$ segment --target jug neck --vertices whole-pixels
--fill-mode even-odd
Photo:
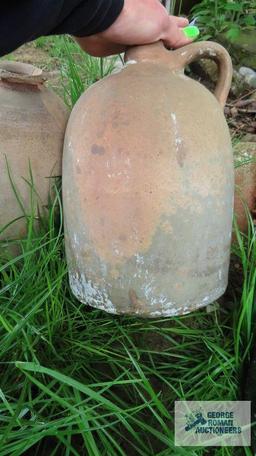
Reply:
[[[167,65],[171,69],[181,69],[182,66],[177,58],[175,53],[166,49],[162,41],[161,41],[151,44],[136,46],[132,47],[126,51],[125,56],[125,63],[131,62],[138,63],[145,62],[149,62],[154,64],[158,64]]]

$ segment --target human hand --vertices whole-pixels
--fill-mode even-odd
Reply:
[[[125,0],[123,10],[115,22],[106,31],[88,37],[76,38],[83,49],[90,54],[96,56],[104,56],[123,52],[128,46],[148,44],[162,40],[166,47],[171,48],[177,48],[185,45],[191,43],[191,39],[186,38],[182,29],[188,25],[188,19],[170,16],[167,11],[158,0]]]

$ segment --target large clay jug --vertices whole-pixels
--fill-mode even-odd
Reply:
[[[31,65],[16,62],[0,61],[0,68],[0,240],[22,238],[26,232],[27,218],[33,211],[36,218],[38,208],[47,207],[49,191],[53,182],[52,177],[61,175],[61,164],[65,129],[68,118],[68,112],[63,102],[52,92],[44,86],[44,78],[41,70]],[[30,204],[32,194],[34,203]]]
[[[80,301],[107,312],[152,317],[184,314],[208,304],[223,294],[227,285],[231,242],[234,183],[232,150],[229,132],[222,110],[231,84],[232,67],[229,55],[221,46],[210,42],[193,43],[173,52],[167,51],[161,43],[131,48],[127,53],[125,68],[90,87],[77,103],[71,115],[66,132],[63,171],[63,189],[66,245],[71,289]],[[184,65],[200,58],[210,58],[217,62],[220,72],[215,96],[199,83],[184,75]]]

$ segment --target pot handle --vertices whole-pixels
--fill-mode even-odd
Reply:
[[[209,59],[213,60],[217,63],[219,72],[219,76],[217,84],[214,92],[215,96],[224,110],[225,105],[231,85],[232,79],[233,70],[231,57],[224,47],[214,42],[207,41],[203,42],[199,42],[190,44],[184,47],[183,47],[171,52],[175,58],[179,62],[178,66],[182,68],[194,61],[200,59]]]

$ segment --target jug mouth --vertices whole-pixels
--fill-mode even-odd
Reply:
[[[4,60],[5,61],[0,61],[0,80],[17,83],[29,84],[33,85],[37,85],[45,81],[42,70],[30,64],[20,62],[16,62]]]

